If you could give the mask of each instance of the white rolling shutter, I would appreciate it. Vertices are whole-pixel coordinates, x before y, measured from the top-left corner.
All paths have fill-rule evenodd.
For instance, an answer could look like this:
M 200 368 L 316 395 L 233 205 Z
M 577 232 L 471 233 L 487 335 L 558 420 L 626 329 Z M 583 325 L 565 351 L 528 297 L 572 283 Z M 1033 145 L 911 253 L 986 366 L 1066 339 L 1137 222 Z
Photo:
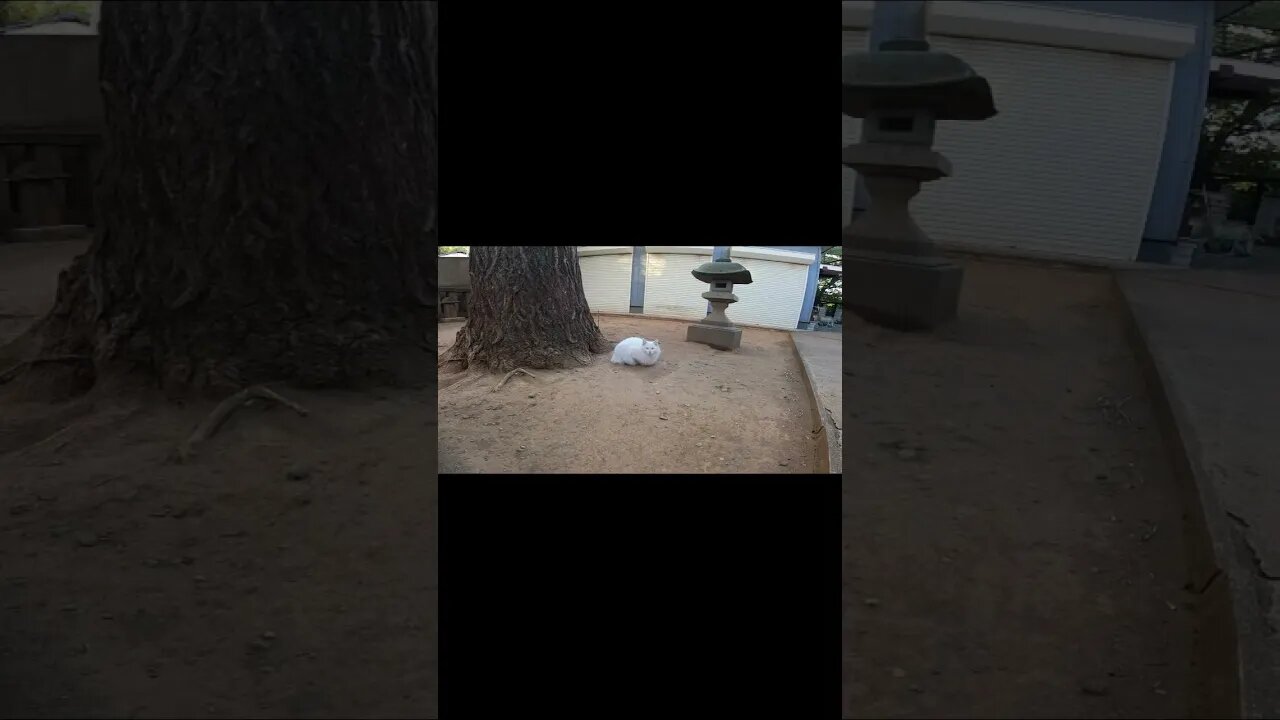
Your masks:
M 711 261 L 713 247 L 646 246 L 645 269 L 644 314 L 659 317 L 699 320 L 707 315 L 707 301 L 700 295 L 709 290 L 709 286 L 693 277 L 691 271 L 699 265 Z
M 1130 261 L 1137 255 L 1152 195 L 1164 137 L 1173 70 L 1169 60 L 1036 45 L 938 36 L 929 39 L 935 48 L 961 56 L 989 81 L 999 114 L 983 122 L 939 121 L 935 147 L 953 162 L 954 176 L 925 184 L 912 205 L 914 218 L 931 237 L 944 245 L 996 248 L 1006 251 Z
M 1165 133 L 1174 66 L 1170 59 L 1018 42 L 930 34 L 932 48 L 960 56 L 990 83 L 998 115 L 982 122 L 938 121 L 935 147 L 953 163 L 954 176 L 925 184 L 911 205 L 914 218 L 933 239 L 943 245 L 1024 254 L 1125 261 L 1136 257 L 1152 196 Z M 844 224 L 848 224 L 855 174 L 845 169 L 842 183 Z M 844 52 L 865 47 L 866 32 L 844 31 Z M 858 141 L 859 123 L 844 117 L 844 144 Z M 1160 32 L 1169 24 L 1147 23 Z M 1143 22 L 1126 17 L 1129 27 Z
M 810 267 L 814 259 L 813 254 L 764 248 L 734 247 L 732 251 L 733 260 L 751 272 L 753 283 L 746 285 L 734 285 L 734 293 L 740 300 L 728 306 L 727 315 L 733 323 L 795 331 L 801 318 Z M 748 257 L 756 254 L 763 257 Z
M 594 312 L 628 313 L 630 309 L 630 293 L 632 274 L 633 248 L 628 247 L 579 247 L 579 259 L 584 291 L 590 309 Z

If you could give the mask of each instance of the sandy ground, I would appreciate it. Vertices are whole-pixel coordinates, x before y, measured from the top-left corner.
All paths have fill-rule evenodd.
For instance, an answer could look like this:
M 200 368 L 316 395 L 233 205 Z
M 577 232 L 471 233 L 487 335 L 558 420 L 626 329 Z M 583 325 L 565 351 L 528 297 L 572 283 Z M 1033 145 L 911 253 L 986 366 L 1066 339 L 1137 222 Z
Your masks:
M 732 354 L 684 340 L 686 322 L 626 316 L 596 316 L 603 332 L 613 342 L 634 335 L 658 340 L 664 353 L 653 367 L 626 367 L 609 363 L 610 354 L 598 355 L 590 366 L 570 370 L 536 371 L 537 380 L 517 373 L 496 394 L 489 391 L 502 377 L 486 374 L 442 375 L 439 399 L 440 472 L 815 473 L 813 421 L 801 369 L 788 333 L 745 327 L 741 348 Z M 451 346 L 460 324 L 442 323 L 438 342 L 441 352 Z
M 436 476 L 424 458 L 422 438 L 430 433 L 431 393 L 362 393 L 310 392 L 277 388 L 312 412 L 305 419 L 282 407 L 245 406 L 186 464 L 173 463 L 169 454 L 214 405 L 205 401 L 182 406 L 143 396 L 87 398 L 65 404 L 13 403 L 0 396 L 0 717 L 433 717 L 437 714 L 436 613 Z M 46 255 L 24 266 L 0 261 L 0 314 L 39 314 L 50 304 L 55 283 L 38 269 L 58 264 Z M 34 244 L 21 250 L 24 258 L 41 255 Z M 71 257 L 50 245 L 49 255 Z
M 846 717 L 1187 717 L 1192 596 L 1182 589 L 1186 576 L 1181 507 L 1142 381 L 1124 336 L 1108 275 L 1022 264 L 968 261 L 960 321 L 933 335 L 905 335 L 875 328 L 850 317 L 844 325 L 857 360 L 844 368 L 853 410 L 844 437 L 847 461 L 843 505 L 843 709 Z

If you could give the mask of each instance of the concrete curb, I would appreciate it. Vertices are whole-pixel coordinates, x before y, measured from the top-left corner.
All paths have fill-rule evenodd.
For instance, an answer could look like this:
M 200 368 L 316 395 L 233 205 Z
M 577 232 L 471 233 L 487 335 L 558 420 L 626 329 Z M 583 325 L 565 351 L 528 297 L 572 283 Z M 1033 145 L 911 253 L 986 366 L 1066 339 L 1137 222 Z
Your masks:
M 1188 590 L 1198 593 L 1201 599 L 1197 605 L 1193 645 L 1193 686 L 1190 693 L 1190 717 L 1256 718 L 1277 716 L 1273 688 L 1268 688 L 1270 664 L 1275 662 L 1275 651 L 1265 646 L 1266 618 L 1257 603 L 1256 578 L 1248 564 L 1245 540 L 1228 520 L 1211 477 L 1205 471 L 1200 444 L 1192 426 L 1186 404 L 1166 379 L 1171 376 L 1164 362 L 1152 353 L 1148 336 L 1136 314 L 1120 271 L 1113 273 L 1113 286 L 1121 308 L 1122 320 L 1152 400 L 1155 419 L 1164 440 L 1186 511 L 1189 564 Z
M 792 348 L 803 369 L 803 380 L 809 395 L 811 411 L 811 419 L 816 430 L 818 439 L 816 453 L 817 473 L 842 474 L 842 438 L 839 430 L 823 410 L 823 405 L 815 389 L 812 377 L 812 372 L 806 359 L 795 342 L 794 333 L 788 333 Z

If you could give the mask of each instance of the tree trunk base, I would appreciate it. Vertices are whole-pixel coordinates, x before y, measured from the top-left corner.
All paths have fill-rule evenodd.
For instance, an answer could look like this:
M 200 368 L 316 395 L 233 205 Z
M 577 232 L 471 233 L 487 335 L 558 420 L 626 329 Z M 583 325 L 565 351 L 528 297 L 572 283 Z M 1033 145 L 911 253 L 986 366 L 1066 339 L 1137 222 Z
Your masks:
M 98 66 L 105 123 L 94 205 L 101 209 L 91 247 L 59 276 L 56 304 L 37 329 L 39 356 L 82 355 L 92 358 L 69 389 L 123 385 L 141 378 L 172 396 L 196 392 L 220 397 L 250 385 L 279 381 L 306 387 L 428 386 L 434 379 L 429 331 L 435 330 L 437 210 L 437 20 L 435 3 L 236 3 L 105 3 L 99 26 Z
M 568 368 L 590 365 L 593 355 L 608 352 L 609 346 L 590 311 L 583 288 L 577 248 L 572 246 L 535 246 L 513 247 L 472 246 L 469 265 L 472 287 L 469 297 L 467 322 L 458 332 L 444 362 L 459 362 L 463 368 L 477 367 L 505 373 L 516 368 L 545 369 Z
M 31 383 L 32 394 L 47 394 L 60 386 L 67 393 L 81 394 L 100 381 L 118 387 L 148 380 L 173 398 L 191 393 L 220 397 L 251 384 L 286 381 L 301 387 L 338 387 L 361 389 L 378 386 L 425 387 L 434 381 L 426 329 L 435 326 L 428 308 L 387 308 L 356 310 L 335 299 L 313 305 L 315 312 L 284 330 L 275 312 L 299 301 L 285 297 L 288 289 L 231 312 L 215 303 L 181 308 L 187 312 L 168 312 L 140 298 L 107 317 L 96 289 L 104 286 L 110 273 L 99 260 L 97 243 L 60 275 L 58 298 L 53 310 L 30 331 L 40 351 L 28 363 L 42 366 L 62 356 L 84 359 L 75 373 L 45 373 Z

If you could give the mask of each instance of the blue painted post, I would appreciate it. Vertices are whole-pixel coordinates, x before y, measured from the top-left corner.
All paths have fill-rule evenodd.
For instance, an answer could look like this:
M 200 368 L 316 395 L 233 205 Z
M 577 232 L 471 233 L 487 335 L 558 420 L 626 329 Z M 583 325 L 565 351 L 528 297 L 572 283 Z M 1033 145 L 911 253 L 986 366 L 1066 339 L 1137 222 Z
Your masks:
M 896 0 L 892 2 L 878 1 L 874 3 L 871 26 L 868 30 L 868 50 L 873 51 L 878 50 L 881 43 L 898 39 L 911 40 L 926 40 L 927 0 Z M 853 208 L 855 213 L 868 207 L 870 200 L 861 173 L 856 178 Z
M 731 246 L 713 246 L 712 261 L 725 260 L 730 260 L 730 252 Z M 706 308 L 706 315 L 709 316 L 712 311 L 711 303 L 708 301 Z
M 806 283 L 806 288 L 799 319 L 796 329 L 811 329 L 809 319 L 816 295 L 817 286 L 822 260 L 822 246 L 802 248 L 806 251 L 811 250 L 815 252 L 816 256 L 815 262 L 811 265 Z
M 881 43 L 894 40 L 906 40 L 921 41 L 926 39 L 927 0 L 897 0 L 893 2 L 876 2 L 873 11 L 872 28 L 869 38 L 870 50 L 878 50 Z
M 630 308 L 630 313 L 643 313 L 643 309 L 646 277 L 645 272 L 645 264 L 646 252 L 644 246 L 633 246 L 633 259 L 631 283 Z

